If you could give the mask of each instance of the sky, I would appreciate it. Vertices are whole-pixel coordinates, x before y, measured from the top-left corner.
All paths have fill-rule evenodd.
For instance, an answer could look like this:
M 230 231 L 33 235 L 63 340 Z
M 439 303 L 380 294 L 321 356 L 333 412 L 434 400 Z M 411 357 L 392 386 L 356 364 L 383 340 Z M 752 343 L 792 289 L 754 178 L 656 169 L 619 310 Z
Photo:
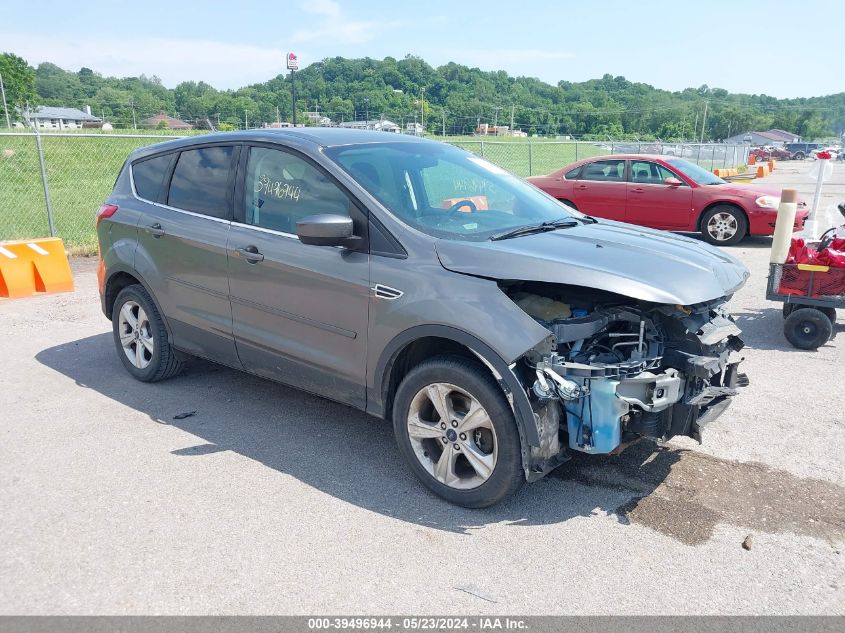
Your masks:
M 763 0 L 740 2 L 733 0 L 643 0 L 515 1 L 409 0 L 314 0 L 162 1 L 87 0 L 73 5 L 73 10 L 40 10 L 35 18 L 26 1 L 0 0 L 0 52 L 14 52 L 34 65 L 47 60 L 73 72 L 84 66 L 108 76 L 158 75 L 169 88 L 184 80 L 204 81 L 222 90 L 268 80 L 283 71 L 285 52 L 296 51 L 301 67 L 328 57 L 402 57 L 411 53 L 436 66 L 452 61 L 486 70 L 504 70 L 514 76 L 532 76 L 553 84 L 561 80 L 581 81 L 610 74 L 672 91 L 706 84 L 736 92 L 786 97 L 810 97 L 845 91 L 845 69 L 842 53 L 845 42 L 845 0 Z

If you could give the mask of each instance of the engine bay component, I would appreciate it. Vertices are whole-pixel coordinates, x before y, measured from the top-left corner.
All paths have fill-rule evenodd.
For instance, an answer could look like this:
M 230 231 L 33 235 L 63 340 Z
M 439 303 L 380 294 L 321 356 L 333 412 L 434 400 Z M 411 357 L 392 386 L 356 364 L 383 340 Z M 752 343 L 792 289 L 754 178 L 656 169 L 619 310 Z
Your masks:
M 529 291 L 517 283 L 512 299 L 554 335 L 554 351 L 525 358 L 531 373 L 526 378 L 530 393 L 539 403 L 552 403 L 560 408 L 559 434 L 570 450 L 601 454 L 611 453 L 623 443 L 639 437 L 665 438 L 680 434 L 698 437 L 700 426 L 721 411 L 747 380 L 737 369 L 742 360 L 740 330 L 723 309 L 724 299 L 693 306 L 650 304 L 554 285 L 534 285 Z

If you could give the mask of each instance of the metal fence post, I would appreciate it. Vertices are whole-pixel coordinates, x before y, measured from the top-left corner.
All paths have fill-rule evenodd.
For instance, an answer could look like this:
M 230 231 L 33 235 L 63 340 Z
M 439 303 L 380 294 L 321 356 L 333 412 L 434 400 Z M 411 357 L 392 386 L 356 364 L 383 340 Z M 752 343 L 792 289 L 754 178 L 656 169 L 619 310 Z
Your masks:
M 712 147 L 711 156 L 711 163 L 710 170 L 712 171 L 714 168 L 716 147 L 715 143 Z
M 577 140 L 575 142 L 575 159 L 576 161 L 579 160 L 579 144 Z
M 480 142 L 480 154 L 483 159 L 485 155 L 484 152 L 484 141 L 483 136 Z
M 700 143 L 698 146 L 698 149 L 696 161 L 697 164 L 700 164 L 701 156 L 701 150 L 702 146 Z
M 532 144 L 530 140 L 528 142 L 528 175 L 531 176 L 533 175 L 533 163 Z
M 49 232 L 51 237 L 55 237 L 55 230 L 53 218 L 53 211 L 48 182 L 42 144 L 41 136 L 36 125 L 32 125 L 35 132 L 38 157 L 40 166 L 40 170 L 46 206 Z

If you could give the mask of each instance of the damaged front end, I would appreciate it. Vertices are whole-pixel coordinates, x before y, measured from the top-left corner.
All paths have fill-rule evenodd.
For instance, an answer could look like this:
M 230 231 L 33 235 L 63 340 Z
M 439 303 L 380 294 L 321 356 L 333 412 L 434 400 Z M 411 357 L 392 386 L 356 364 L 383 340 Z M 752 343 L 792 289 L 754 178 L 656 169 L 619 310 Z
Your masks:
M 748 379 L 738 371 L 743 345 L 738 327 L 724 309 L 725 297 L 689 306 L 657 304 L 637 301 L 606 292 L 556 284 L 525 282 L 501 283 L 502 289 L 518 306 L 553 334 L 552 350 L 532 350 L 514 367 L 527 391 L 534 410 L 542 445 L 530 448 L 527 467 L 529 480 L 538 478 L 567 459 L 567 449 L 594 454 L 609 454 L 642 437 L 665 439 L 677 435 L 687 435 L 700 440 L 700 429 L 721 413 Z

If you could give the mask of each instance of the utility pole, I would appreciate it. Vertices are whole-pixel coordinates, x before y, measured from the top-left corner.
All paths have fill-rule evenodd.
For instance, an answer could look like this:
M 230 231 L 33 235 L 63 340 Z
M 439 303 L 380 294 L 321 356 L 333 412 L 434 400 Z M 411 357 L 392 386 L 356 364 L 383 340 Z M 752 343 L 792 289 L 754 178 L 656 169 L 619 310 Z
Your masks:
M 446 128 L 445 117 L 446 111 L 444 110 L 446 109 L 442 110 L 442 136 L 445 137 L 446 135 Z
M 516 105 L 512 104 L 510 121 L 510 125 L 511 133 L 513 133 L 514 127 L 514 118 L 515 106 Z
M 369 104 L 369 100 L 370 99 L 366 98 L 364 99 L 365 105 L 365 112 L 367 128 L 369 125 L 369 108 L 368 110 Z
M 132 109 L 133 125 L 133 129 L 137 130 L 136 120 L 136 116 L 134 103 L 134 99 L 131 99 L 130 104 Z
M 424 120 L 424 88 L 421 88 L 421 99 L 420 103 L 421 107 L 420 114 L 422 133 L 423 137 L 425 133 Z
M 279 107 L 277 106 L 276 105 L 277 123 L 280 124 L 280 116 Z
M 245 108 L 244 113 L 245 111 L 245 130 L 248 130 L 248 112 Z
M 703 139 L 705 131 L 706 120 L 707 112 L 708 102 L 709 101 L 705 100 L 705 106 L 702 121 L 702 126 L 700 139 L 700 143 L 703 143 Z
M 292 94 L 292 107 L 293 111 L 292 118 L 292 123 L 295 128 L 297 123 L 296 114 L 296 94 L 294 77 L 295 73 L 294 69 L 291 69 L 290 74 Z
M 11 128 L 10 120 L 5 94 L 5 90 L 2 77 L 2 74 L 0 74 L 0 91 L 2 94 L 2 98 L 5 115 L 6 121 L 7 128 Z
M 698 129 L 697 125 L 698 119 L 698 114 L 696 111 L 696 114 L 692 138 L 694 144 L 695 138 L 696 137 L 698 133 Z
M 497 126 L 497 121 L 498 111 L 502 108 L 498 106 L 497 106 L 495 107 L 494 108 L 494 126 L 493 124 L 494 130 L 495 130 Z

